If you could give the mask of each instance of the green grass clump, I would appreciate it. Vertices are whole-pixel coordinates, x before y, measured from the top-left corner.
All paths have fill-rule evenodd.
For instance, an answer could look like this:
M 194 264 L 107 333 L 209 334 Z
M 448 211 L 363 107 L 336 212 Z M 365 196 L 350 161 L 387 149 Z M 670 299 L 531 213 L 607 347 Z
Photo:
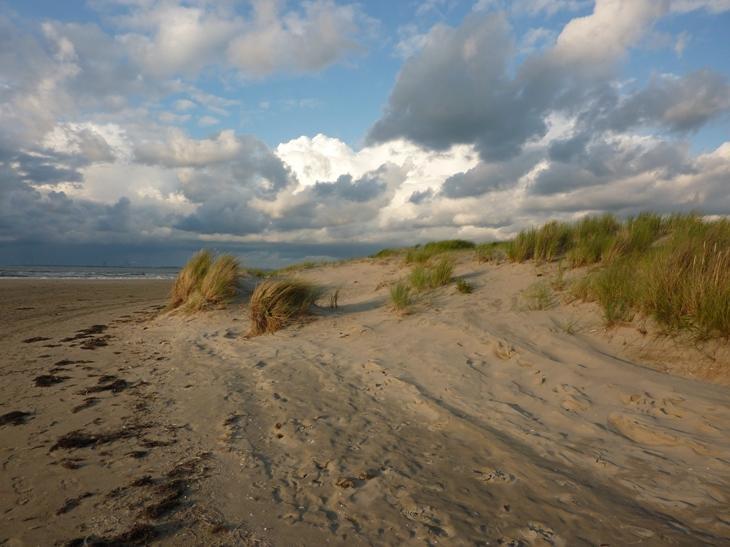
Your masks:
M 633 316 L 633 310 L 640 292 L 634 277 L 635 267 L 629 260 L 621 260 L 613 263 L 593 274 L 585 288 L 594 300 L 602 306 L 606 323 L 610 325 L 631 320 Z
M 571 245 L 573 237 L 573 227 L 566 223 L 552 221 L 544 225 L 535 232 L 533 258 L 538 261 L 543 262 L 550 262 L 564 255 L 566 251 Z
M 407 310 L 412 303 L 411 290 L 409 286 L 402 282 L 398 282 L 390 287 L 390 296 L 391 302 L 395 310 L 402 312 Z
M 370 256 L 370 258 L 382 259 L 400 255 L 403 253 L 403 249 L 391 248 L 385 248 Z
M 237 281 L 240 274 L 240 267 L 238 261 L 231 255 L 222 255 L 215 257 L 210 251 L 201 250 L 192 257 L 180 271 L 173 285 L 167 309 L 183 309 L 189 312 L 198 311 L 210 306 L 221 304 L 235 295 L 237 287 Z
M 728 220 L 705 221 L 696 215 L 676 215 L 669 217 L 646 214 L 628 220 L 617 232 L 615 241 L 608 256 L 604 258 L 602 267 L 591 273 L 573 288 L 573 294 L 581 299 L 597 301 L 603 309 L 606 322 L 612 324 L 631 320 L 637 313 L 651 317 L 670 331 L 689 330 L 699 338 L 730 337 L 730 224 Z
M 292 279 L 270 279 L 262 282 L 255 289 L 252 295 L 250 305 L 250 315 L 251 325 L 249 334 L 253 336 L 274 332 L 284 327 L 297 317 L 304 315 L 323 293 L 321 288 L 305 281 Z
M 452 240 L 444 240 L 431 242 L 411 248 L 406 253 L 406 263 L 424 263 L 437 255 L 449 252 L 463 250 L 474 249 L 477 245 L 470 241 L 458 239 Z
M 410 283 L 415 290 L 419 292 L 429 289 L 434 289 L 448 284 L 451 280 L 454 266 L 452 261 L 447 258 L 441 258 L 437 263 L 428 265 L 424 264 L 416 265 L 412 270 L 409 279 Z
M 523 262 L 532 259 L 534 256 L 535 248 L 537 237 L 537 231 L 534 227 L 529 229 L 521 231 L 509 244 L 507 248 L 507 254 L 510 260 L 514 262 Z
M 479 263 L 492 262 L 501 262 L 507 258 L 507 249 L 509 244 L 504 242 L 491 242 L 479 244 L 475 248 L 475 258 Z
M 527 304 L 527 308 L 533 311 L 544 310 L 548 309 L 554 305 L 555 301 L 550 287 L 545 282 L 538 282 L 527 288 L 523 293 L 523 297 Z
M 330 261 L 322 260 L 320 261 L 308 260 L 289 265 L 269 272 L 269 276 L 280 276 L 297 272 L 304 271 L 320 267 L 334 265 L 338 263 L 337 261 Z
M 456 287 L 459 292 L 463 294 L 469 294 L 473 292 L 473 285 L 467 281 L 462 279 L 458 279 L 456 283 Z

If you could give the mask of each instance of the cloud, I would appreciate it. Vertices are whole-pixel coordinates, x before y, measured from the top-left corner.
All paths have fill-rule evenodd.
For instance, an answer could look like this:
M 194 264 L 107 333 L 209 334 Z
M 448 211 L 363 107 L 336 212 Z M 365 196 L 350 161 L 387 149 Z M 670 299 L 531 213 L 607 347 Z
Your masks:
M 208 127 L 218 125 L 220 124 L 220 120 L 214 117 L 210 116 L 203 116 L 198 119 L 198 125 L 201 127 Z
M 417 205 L 421 204 L 429 200 L 434 196 L 434 192 L 430 189 L 419 191 L 414 191 L 408 199 L 408 202 Z
M 261 76 L 281 71 L 305 72 L 318 71 L 360 48 L 357 37 L 373 21 L 352 4 L 340 5 L 331 0 L 314 0 L 303 4 L 301 12 L 293 11 L 282 12 L 279 1 L 257 0 L 253 2 L 254 11 L 253 20 L 245 24 L 240 33 L 229 43 L 227 53 L 231 64 L 247 74 Z
M 490 163 L 482 162 L 470 170 L 465 172 L 456 174 L 446 179 L 441 188 L 441 195 L 450 198 L 459 198 L 479 196 L 488 192 L 499 190 L 515 186 L 520 178 L 531 170 L 540 160 L 540 155 L 534 153 L 525 153 L 509 161 Z
M 684 13 L 699 10 L 705 10 L 711 13 L 720 13 L 730 11 L 730 0 L 671 0 L 671 8 L 673 12 Z
M 503 14 L 469 15 L 458 29 L 437 24 L 430 32 L 422 49 L 404 63 L 383 115 L 369 131 L 367 142 L 372 144 L 398 138 L 405 138 L 434 149 L 444 149 L 454 144 L 475 144 L 485 160 L 503 159 L 518 154 L 527 141 L 544 137 L 548 128 L 544 118 L 552 111 L 573 108 L 586 96 L 596 95 L 596 85 L 605 85 L 606 79 L 628 48 L 637 42 L 642 34 L 667 8 L 666 2 L 642 0 L 598 0 L 592 14 L 573 19 L 565 26 L 551 49 L 528 58 L 512 78 L 507 68 L 515 53 L 515 46 L 510 27 Z
M 705 126 L 728 115 L 730 88 L 726 77 L 707 68 L 681 75 L 656 73 L 644 83 L 619 80 L 621 63 L 663 14 L 692 9 L 719 10 L 720 3 L 602 0 L 559 30 L 535 25 L 525 36 L 515 36 L 505 13 L 472 13 L 457 27 L 438 24 L 422 34 L 417 26 L 401 27 L 401 52 L 406 57 L 381 118 L 374 123 L 365 146 L 357 149 L 326 135 L 303 136 L 271 148 L 257 138 L 223 127 L 246 103 L 233 88 L 242 81 L 277 73 L 318 71 L 359 51 L 370 23 L 355 4 L 321 0 L 306 3 L 256 2 L 250 12 L 231 2 L 134 0 L 126 3 L 98 1 L 105 26 L 47 21 L 31 28 L 0 17 L 0 242 L 104 243 L 185 246 L 203 244 L 290 245 L 404 243 L 450 237 L 478 239 L 506 237 L 523 227 L 556 216 L 569 219 L 604 209 L 626 215 L 647 207 L 663 212 L 694 208 L 715 213 L 730 213 L 727 182 L 730 171 L 730 143 L 697 157 L 690 139 Z M 521 17 L 585 9 L 585 2 L 548 3 L 537 0 L 501 4 Z M 279 98 L 265 102 L 274 111 L 328 106 L 308 99 Z M 185 124 L 222 129 L 202 138 L 166 124 Z
M 196 103 L 188 99 L 180 99 L 174 102 L 174 106 L 176 110 L 181 111 L 186 111 L 194 108 L 198 105 Z
M 165 141 L 145 142 L 138 144 L 135 150 L 135 157 L 138 162 L 153 165 L 162 165 L 168 167 L 191 167 L 202 166 L 231 160 L 239 154 L 244 146 L 242 140 L 231 130 L 223 130 L 214 138 L 197 140 L 189 138 L 181 129 L 168 129 Z M 251 140 L 252 147 L 259 146 L 255 141 Z
M 505 10 L 508 9 L 514 13 L 534 16 L 545 14 L 550 16 L 560 12 L 566 11 L 571 12 L 583 9 L 591 5 L 591 0 L 487 0 L 478 0 L 472 9 L 475 11 L 485 11 L 495 9 Z
M 630 47 L 636 43 L 651 24 L 668 11 L 668 0 L 597 0 L 593 12 L 587 16 L 575 18 L 568 22 L 558 37 L 553 53 L 567 63 L 596 63 L 600 65 L 609 64 L 621 59 Z
M 240 28 L 240 21 L 224 10 L 206 9 L 202 7 L 177 4 L 168 2 L 153 2 L 135 6 L 134 10 L 116 18 L 118 25 L 123 29 L 118 39 L 126 48 L 131 58 L 138 62 L 146 73 L 161 77 L 179 74 L 194 75 L 207 65 L 212 63 Z
M 544 131 L 545 127 L 540 117 L 521 115 L 520 110 L 529 112 L 529 107 L 515 100 L 514 88 L 506 76 L 506 62 L 515 48 L 509 26 L 505 18 L 499 15 L 485 16 L 471 15 L 458 30 L 441 24 L 434 27 L 428 35 L 426 44 L 420 52 L 405 62 L 390 97 L 384 114 L 370 130 L 367 141 L 372 144 L 399 138 L 406 138 L 427 147 L 443 151 L 454 144 L 476 143 L 481 153 L 489 157 L 515 154 L 525 140 Z
M 679 77 L 672 75 L 659 75 L 652 78 L 647 87 L 623 100 L 611 117 L 610 125 L 612 129 L 622 131 L 634 126 L 645 125 L 661 125 L 672 131 L 681 132 L 695 131 L 711 120 L 730 111 L 730 84 L 725 76 L 709 70 L 704 69 Z

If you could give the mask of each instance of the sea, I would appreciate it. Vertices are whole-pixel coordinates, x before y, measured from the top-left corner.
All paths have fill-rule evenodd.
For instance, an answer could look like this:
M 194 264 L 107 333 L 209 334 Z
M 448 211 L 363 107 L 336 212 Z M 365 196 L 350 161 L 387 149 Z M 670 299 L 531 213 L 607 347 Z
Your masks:
M 119 280 L 132 279 L 175 279 L 180 267 L 110 267 L 88 266 L 0 266 L 0 279 L 34 278 L 39 279 L 115 279 Z

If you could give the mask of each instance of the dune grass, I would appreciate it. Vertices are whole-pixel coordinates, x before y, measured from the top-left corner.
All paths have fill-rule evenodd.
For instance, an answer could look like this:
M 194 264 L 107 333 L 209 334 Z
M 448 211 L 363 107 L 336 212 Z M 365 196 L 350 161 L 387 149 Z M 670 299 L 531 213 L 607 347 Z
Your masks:
M 403 312 L 409 308 L 412 303 L 411 289 L 405 282 L 398 282 L 390 287 L 390 299 L 393 307 L 396 311 Z
M 274 332 L 284 327 L 293 320 L 307 313 L 310 308 L 324 293 L 322 288 L 305 281 L 293 279 L 270 279 L 262 282 L 255 289 L 250 300 L 250 313 L 251 325 L 249 334 L 254 336 Z
M 185 265 L 178 274 L 173 285 L 170 295 L 170 300 L 168 304 L 168 308 L 173 309 L 177 308 L 187 301 L 194 291 L 199 287 L 213 260 L 212 255 L 208 250 L 201 250 L 194 255 Z
M 409 276 L 409 282 L 414 289 L 419 292 L 430 289 L 434 289 L 446 285 L 451 282 L 454 266 L 453 261 L 446 257 L 443 257 L 433 264 L 419 264 L 414 266 Z
M 383 259 L 401 255 L 404 251 L 403 249 L 393 248 L 385 248 L 371 255 L 370 254 L 370 258 Z
M 629 321 L 638 314 L 652 318 L 669 331 L 689 330 L 699 338 L 730 337 L 730 223 L 727 219 L 707 220 L 696 214 L 660 215 L 646 212 L 621 222 L 611 215 L 585 218 L 575 223 L 550 222 L 542 227 L 524 230 L 509 244 L 508 255 L 511 260 L 520 262 L 531 259 L 540 262 L 564 259 L 573 267 L 599 265 L 573 286 L 573 294 L 581 299 L 595 301 L 601 305 L 607 324 L 614 324 Z
M 427 262 L 432 258 L 441 254 L 454 251 L 474 249 L 476 245 L 474 242 L 459 239 L 447 240 L 428 242 L 428 243 L 411 248 L 406 251 L 406 264 L 417 263 L 423 264 Z
M 216 257 L 208 250 L 201 250 L 194 255 L 180 271 L 173 285 L 168 306 L 169 310 L 181 309 L 187 312 L 198 311 L 210 306 L 219 305 L 235 296 L 237 281 L 240 274 L 240 266 L 236 258 L 231 255 L 224 254 Z
M 236 284 L 240 271 L 240 267 L 236 258 L 231 255 L 224 254 L 217 257 L 210 266 L 200 285 L 200 294 L 205 302 L 213 304 L 219 304 L 235 296 L 236 290 Z
M 551 307 L 556 303 L 552 292 L 549 286 L 544 282 L 538 282 L 527 288 L 523 293 L 523 297 L 526 302 L 527 308 L 532 311 L 537 311 L 549 309 Z
M 456 283 L 456 287 L 458 291 L 463 294 L 470 294 L 473 292 L 474 286 L 467 281 L 463 279 L 458 279 Z
M 492 262 L 501 262 L 507 258 L 507 250 L 509 247 L 509 242 L 489 242 L 476 245 L 474 249 L 476 261 L 481 263 Z

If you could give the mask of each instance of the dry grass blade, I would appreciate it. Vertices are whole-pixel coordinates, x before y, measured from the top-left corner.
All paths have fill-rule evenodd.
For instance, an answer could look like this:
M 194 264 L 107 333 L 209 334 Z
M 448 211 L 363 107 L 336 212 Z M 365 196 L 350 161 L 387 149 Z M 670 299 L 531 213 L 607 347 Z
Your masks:
M 278 280 L 266 280 L 257 286 L 251 298 L 250 309 L 250 316 L 251 322 L 250 335 L 258 335 L 274 332 L 282 328 L 295 318 L 308 312 L 310 308 L 323 293 L 321 288 L 305 281 L 289 279 L 282 279 Z
M 206 250 L 200 250 L 189 260 L 179 273 L 172 288 L 168 308 L 173 309 L 177 308 L 186 302 L 197 288 L 198 288 L 209 269 L 213 260 L 212 254 Z
M 238 261 L 231 255 L 220 255 L 213 263 L 203 279 L 200 287 L 200 291 L 203 298 L 207 303 L 220 303 L 234 296 L 236 291 L 236 283 L 239 275 L 240 267 Z
M 236 258 L 231 255 L 221 255 L 216 258 L 207 250 L 201 250 L 192 257 L 179 273 L 171 292 L 168 309 L 183 309 L 188 312 L 198 311 L 210 306 L 221 304 L 235 295 L 237 288 L 237 283 L 240 272 L 240 266 Z

